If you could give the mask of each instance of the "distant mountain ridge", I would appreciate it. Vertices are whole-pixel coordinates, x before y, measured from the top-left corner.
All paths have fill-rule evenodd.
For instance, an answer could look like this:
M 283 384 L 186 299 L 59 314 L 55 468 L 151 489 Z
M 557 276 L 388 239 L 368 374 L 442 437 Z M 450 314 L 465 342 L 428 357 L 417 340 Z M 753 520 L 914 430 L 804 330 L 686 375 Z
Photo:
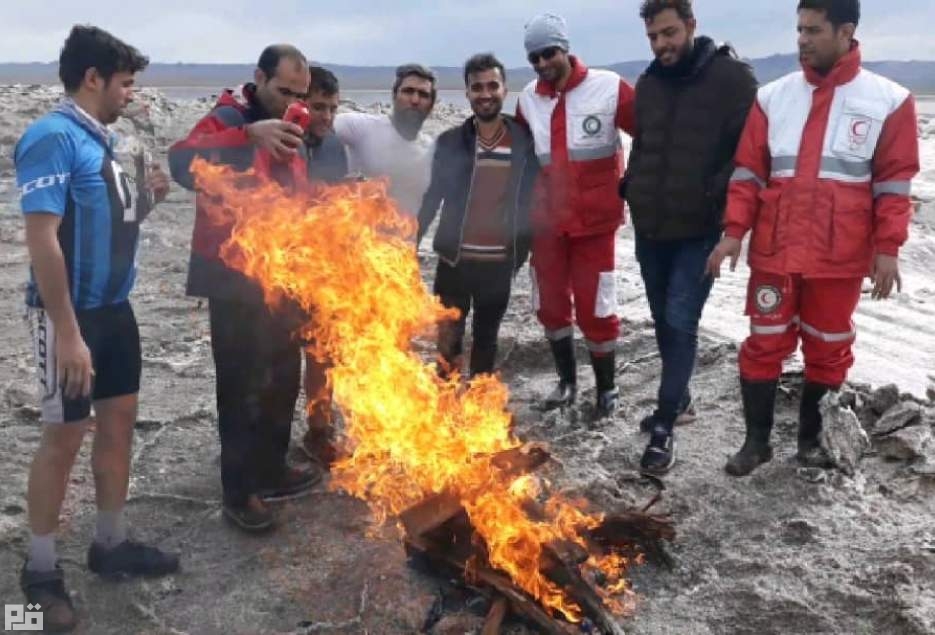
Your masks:
M 234 86 L 252 77 L 254 67 L 250 64 L 219 64 L 153 63 L 142 76 L 142 83 L 151 86 Z M 864 66 L 905 86 L 916 93 L 935 94 L 935 61 L 867 61 Z M 342 87 L 349 89 L 377 89 L 392 86 L 395 66 L 352 66 L 324 63 L 339 77 Z M 0 84 L 57 84 L 57 63 L 0 63 Z M 750 61 L 760 82 L 765 83 L 799 68 L 797 54 L 778 54 Z M 439 89 L 463 89 L 462 69 L 458 67 L 433 67 L 439 78 Z M 649 61 L 629 61 L 599 67 L 612 69 L 633 82 L 646 67 Z M 506 70 L 510 86 L 515 91 L 533 78 L 533 71 L 527 67 Z

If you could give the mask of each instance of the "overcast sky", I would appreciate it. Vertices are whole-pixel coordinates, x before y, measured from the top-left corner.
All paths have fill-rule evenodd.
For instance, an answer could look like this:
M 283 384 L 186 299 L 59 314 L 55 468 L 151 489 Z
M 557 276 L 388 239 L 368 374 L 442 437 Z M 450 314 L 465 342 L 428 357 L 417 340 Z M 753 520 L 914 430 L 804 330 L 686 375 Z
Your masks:
M 358 65 L 389 65 L 416 60 L 435 65 L 460 65 L 470 54 L 483 50 L 493 50 L 510 66 L 524 64 L 522 36 L 524 23 L 539 11 L 563 13 L 569 23 L 572 47 L 587 63 L 600 64 L 647 58 L 649 53 L 638 12 L 639 0 L 575 0 L 537 2 L 529 0 L 228 0 L 222 2 L 191 0 L 96 0 L 79 3 L 69 0 L 0 0 L 0 23 L 5 28 L 0 43 L 0 61 L 56 61 L 63 40 L 73 22 L 92 23 L 111 31 L 159 62 L 254 62 L 264 45 L 277 41 L 294 43 L 317 61 Z M 795 50 L 795 0 L 695 0 L 700 32 L 732 42 L 743 57 L 758 57 Z M 867 59 L 935 59 L 935 0 L 863 0 L 863 18 L 858 32 Z

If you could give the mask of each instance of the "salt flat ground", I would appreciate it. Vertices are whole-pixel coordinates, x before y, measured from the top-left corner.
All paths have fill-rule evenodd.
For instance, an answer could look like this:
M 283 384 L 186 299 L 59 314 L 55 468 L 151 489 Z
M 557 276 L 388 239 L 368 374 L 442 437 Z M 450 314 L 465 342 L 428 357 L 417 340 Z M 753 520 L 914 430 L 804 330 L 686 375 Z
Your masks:
M 364 504 L 321 486 L 311 497 L 280 506 L 282 530 L 266 538 L 245 537 L 226 526 L 219 513 L 218 449 L 206 309 L 182 294 L 193 215 L 191 195 L 176 189 L 144 227 L 140 279 L 133 298 L 144 342 L 144 380 L 128 515 L 137 536 L 183 552 L 183 572 L 163 580 L 110 583 L 88 574 L 83 561 L 94 523 L 93 484 L 86 445 L 73 474 L 60 534 L 63 565 L 83 621 L 78 633 L 124 635 L 128 633 L 333 633 L 410 634 L 419 632 L 434 605 L 444 607 L 444 617 L 430 632 L 450 635 L 478 632 L 485 606 L 439 577 L 409 565 L 392 527 L 368 537 L 371 522 Z M 793 461 L 798 379 L 791 374 L 778 401 L 775 460 L 744 481 L 728 479 L 721 466 L 743 437 L 736 381 L 736 342 L 747 330 L 741 314 L 745 277 L 743 270 L 718 282 L 704 318 L 704 336 L 693 386 L 700 421 L 678 431 L 678 462 L 658 510 L 671 512 L 680 533 L 671 550 L 677 566 L 671 571 L 649 565 L 633 572 L 639 603 L 636 616 L 620 620 L 627 632 L 644 634 L 935 633 L 935 456 L 909 463 L 886 461 L 874 450 L 853 479 L 834 472 L 798 471 Z M 594 387 L 580 348 L 583 406 L 563 416 L 541 414 L 533 406 L 553 382 L 549 352 L 529 311 L 529 278 L 521 275 L 501 334 L 502 373 L 510 387 L 520 437 L 551 442 L 555 459 L 544 471 L 557 490 L 583 494 L 604 509 L 644 503 L 656 491 L 635 471 L 645 440 L 636 422 L 651 409 L 659 367 L 632 249 L 632 234 L 625 228 L 620 235 L 619 266 L 621 312 L 626 320 L 618 351 L 623 402 L 616 418 L 595 423 L 588 415 Z M 0 603 L 20 603 L 17 578 L 26 546 L 24 500 L 27 466 L 38 439 L 31 355 L 21 305 L 27 258 L 12 183 L 10 148 L 29 120 L 44 112 L 57 97 L 53 90 L 0 87 L 0 524 Z M 923 394 L 935 352 L 935 224 L 931 204 L 935 188 L 935 141 L 926 139 L 922 193 L 927 196 L 904 254 L 905 294 L 890 303 L 863 301 L 857 320 L 860 331 L 853 379 Z M 120 123 L 122 131 L 136 133 L 163 162 L 166 149 L 206 108 L 205 104 L 169 101 L 151 92 L 149 115 Z M 433 133 L 460 120 L 462 114 L 449 108 L 431 119 Z M 427 279 L 435 268 L 426 240 L 422 251 Z M 511 633 L 529 633 L 521 624 L 511 624 Z

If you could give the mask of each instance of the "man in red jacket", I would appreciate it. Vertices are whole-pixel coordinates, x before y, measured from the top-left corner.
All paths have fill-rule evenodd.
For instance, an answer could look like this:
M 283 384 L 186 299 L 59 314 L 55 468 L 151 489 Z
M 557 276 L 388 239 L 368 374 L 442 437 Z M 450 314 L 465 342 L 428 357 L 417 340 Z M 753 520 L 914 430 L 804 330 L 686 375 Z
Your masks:
M 301 348 L 284 316 L 266 307 L 261 287 L 238 271 L 228 268 L 220 257 L 220 248 L 230 236 L 232 226 L 216 223 L 196 197 L 196 215 L 187 287 L 188 296 L 208 298 L 212 347 L 215 364 L 224 515 L 239 528 L 257 533 L 273 526 L 273 515 L 265 503 L 306 494 L 320 479 L 322 473 L 289 467 L 285 461 L 301 377 Z M 240 94 L 225 90 L 214 109 L 195 125 L 189 136 L 170 147 L 169 160 L 173 178 L 188 190 L 195 188 L 189 166 L 196 156 L 244 170 L 253 166 L 288 188 L 303 187 L 308 179 L 302 128 L 281 120 L 288 106 L 307 95 L 311 78 L 305 57 L 293 46 L 273 44 L 262 52 L 255 73 L 255 83 L 245 85 Z
M 570 405 L 576 398 L 577 378 L 573 339 L 572 306 L 589 350 L 596 380 L 598 417 L 609 416 L 615 411 L 619 395 L 615 386 L 615 346 L 619 334 L 615 277 L 615 234 L 623 220 L 623 203 L 617 195 L 617 184 L 622 173 L 623 157 L 619 129 L 633 133 L 633 88 L 613 72 L 591 69 L 570 53 L 565 19 L 545 13 L 532 19 L 526 26 L 525 49 L 539 79 L 526 86 L 519 99 L 517 116 L 529 126 L 543 174 L 538 200 L 531 213 L 534 233 L 532 251 L 533 303 L 552 350 L 559 377 L 559 386 L 546 400 L 546 409 Z
M 908 90 L 861 67 L 859 44 L 853 37 L 859 20 L 859 0 L 800 0 L 798 7 L 799 50 L 803 70 L 782 78 L 760 89 L 738 146 L 725 221 L 725 236 L 708 261 L 708 271 L 717 278 L 722 261 L 729 256 L 734 269 L 746 231 L 753 230 L 749 251 L 750 277 L 746 311 L 751 319 L 751 334 L 742 346 L 739 363 L 747 436 L 742 448 L 725 466 L 729 474 L 742 477 L 773 457 L 770 440 L 776 391 L 783 360 L 795 352 L 801 338 L 806 368 L 800 412 L 797 459 L 806 466 L 826 466 L 829 462 L 818 441 L 821 429 L 820 400 L 830 390 L 840 388 L 853 362 L 852 346 L 856 333 L 852 318 L 861 293 L 862 279 L 869 274 L 874 280 L 873 298 L 887 298 L 900 283 L 897 252 L 907 238 L 911 215 L 910 182 L 920 169 L 914 100 Z

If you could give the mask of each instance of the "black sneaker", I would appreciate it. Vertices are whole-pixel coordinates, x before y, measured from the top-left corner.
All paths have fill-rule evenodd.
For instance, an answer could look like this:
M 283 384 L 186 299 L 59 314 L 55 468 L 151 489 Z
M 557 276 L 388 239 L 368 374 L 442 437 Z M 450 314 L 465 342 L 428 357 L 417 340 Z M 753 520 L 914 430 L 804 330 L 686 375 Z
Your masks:
M 307 469 L 301 469 L 293 467 L 287 467 L 276 481 L 266 483 L 259 489 L 258 496 L 264 502 L 272 502 L 283 501 L 302 497 L 310 494 L 312 489 L 322 480 L 322 470 L 315 466 L 311 466 Z
M 225 503 L 222 509 L 222 513 L 227 520 L 243 531 L 250 533 L 263 533 L 273 528 L 275 524 L 275 519 L 272 512 L 258 496 L 250 496 L 245 504 L 236 506 Z
M 64 575 L 62 569 L 57 565 L 53 571 L 29 571 L 24 563 L 20 578 L 20 585 L 28 603 L 27 610 L 36 610 L 41 611 L 43 618 L 43 631 L 58 633 L 71 631 L 77 625 L 77 617 L 71 599 L 64 586 Z
M 674 435 L 658 425 L 653 429 L 650 441 L 641 459 L 641 470 L 651 475 L 664 475 L 671 469 L 675 462 L 675 444 Z
M 123 575 L 138 576 L 161 576 L 177 572 L 179 568 L 179 555 L 164 552 L 158 548 L 127 540 L 115 547 L 109 549 L 96 543 L 92 544 L 88 552 L 88 568 L 93 572 L 103 576 L 119 576 Z

